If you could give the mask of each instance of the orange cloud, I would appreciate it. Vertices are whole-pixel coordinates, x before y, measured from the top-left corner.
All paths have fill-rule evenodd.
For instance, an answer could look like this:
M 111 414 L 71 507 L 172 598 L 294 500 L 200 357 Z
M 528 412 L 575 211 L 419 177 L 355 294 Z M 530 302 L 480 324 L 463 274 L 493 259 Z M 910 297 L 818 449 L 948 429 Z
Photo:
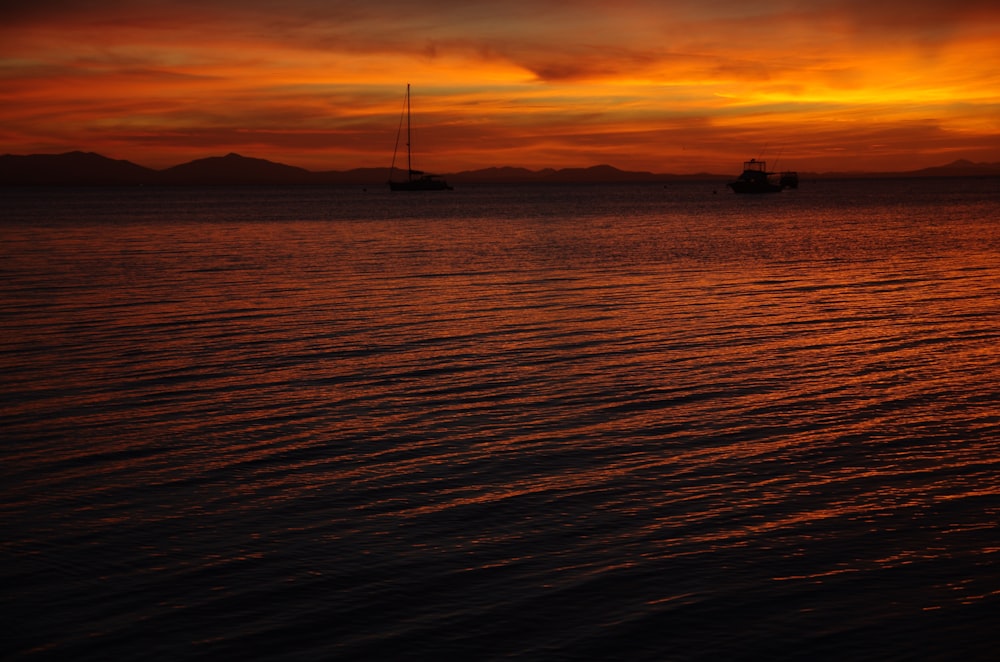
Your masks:
M 206 3 L 177 0 L 111 2 L 96 10 L 90 2 L 39 0 L 0 10 L 0 150 L 17 153 L 87 149 L 157 167 L 232 150 L 316 169 L 383 166 L 391 153 L 405 83 L 413 83 L 418 147 L 424 167 L 445 171 L 493 165 L 576 166 L 609 162 L 619 167 L 658 170 L 722 170 L 770 145 L 798 169 L 901 168 L 938 164 L 944 156 L 1000 161 L 1000 11 L 992 1 L 972 0 L 953 6 L 915 0 L 902 13 L 857 0 L 832 0 L 808 4 L 779 0 L 757 5 L 729 0 L 709 4 L 631 0 L 511 0 L 499 8 L 495 3 L 388 0 L 376 6 L 313 0 L 290 0 L 279 7 L 251 0 Z

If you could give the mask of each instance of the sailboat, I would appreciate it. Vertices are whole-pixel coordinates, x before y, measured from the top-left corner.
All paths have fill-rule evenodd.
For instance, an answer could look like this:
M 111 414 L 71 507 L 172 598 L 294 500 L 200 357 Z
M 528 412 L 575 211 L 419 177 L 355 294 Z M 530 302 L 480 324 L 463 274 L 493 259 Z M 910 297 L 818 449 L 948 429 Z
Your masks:
M 400 122 L 400 126 L 397 136 L 390 173 L 389 185 L 391 191 L 422 191 L 453 190 L 441 175 L 429 174 L 419 170 L 414 170 L 412 166 L 411 145 L 411 137 L 410 84 L 407 85 L 404 109 L 406 120 L 407 175 L 406 179 L 402 181 L 394 181 L 395 165 L 400 136 L 402 132 L 402 116 Z

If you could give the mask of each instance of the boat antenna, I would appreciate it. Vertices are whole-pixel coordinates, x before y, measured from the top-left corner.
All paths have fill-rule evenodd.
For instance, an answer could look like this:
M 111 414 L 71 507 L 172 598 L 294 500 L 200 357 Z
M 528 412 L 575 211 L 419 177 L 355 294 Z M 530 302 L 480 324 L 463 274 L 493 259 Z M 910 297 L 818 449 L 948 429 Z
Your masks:
M 777 169 L 777 165 L 783 152 L 783 148 L 778 150 L 778 154 L 775 159 L 774 163 L 772 167 L 776 170 Z
M 770 143 L 765 143 L 765 144 L 760 153 L 757 159 L 759 161 L 763 160 L 763 155 L 766 151 L 769 144 Z

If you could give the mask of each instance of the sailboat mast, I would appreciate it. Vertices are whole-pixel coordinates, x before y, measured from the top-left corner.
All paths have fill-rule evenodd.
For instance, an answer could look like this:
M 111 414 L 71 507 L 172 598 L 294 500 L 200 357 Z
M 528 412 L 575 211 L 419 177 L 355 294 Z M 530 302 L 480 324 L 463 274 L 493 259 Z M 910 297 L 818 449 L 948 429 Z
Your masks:
M 406 100 L 407 122 L 407 149 L 408 179 L 412 179 L 411 145 L 410 102 L 410 83 L 407 84 Z

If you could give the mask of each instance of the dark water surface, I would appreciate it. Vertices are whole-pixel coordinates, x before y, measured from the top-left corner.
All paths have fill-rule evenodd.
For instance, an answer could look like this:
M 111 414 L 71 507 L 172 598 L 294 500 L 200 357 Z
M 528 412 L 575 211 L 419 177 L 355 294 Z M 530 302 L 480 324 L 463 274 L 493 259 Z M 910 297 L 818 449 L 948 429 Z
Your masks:
M 0 592 L 4 614 L 3 657 L 17 659 L 463 659 L 470 660 L 997 659 L 1000 595 L 1000 180 L 805 181 L 799 191 L 757 198 L 728 195 L 717 183 L 630 187 L 487 187 L 424 195 L 321 189 L 0 189 L 0 524 Z

